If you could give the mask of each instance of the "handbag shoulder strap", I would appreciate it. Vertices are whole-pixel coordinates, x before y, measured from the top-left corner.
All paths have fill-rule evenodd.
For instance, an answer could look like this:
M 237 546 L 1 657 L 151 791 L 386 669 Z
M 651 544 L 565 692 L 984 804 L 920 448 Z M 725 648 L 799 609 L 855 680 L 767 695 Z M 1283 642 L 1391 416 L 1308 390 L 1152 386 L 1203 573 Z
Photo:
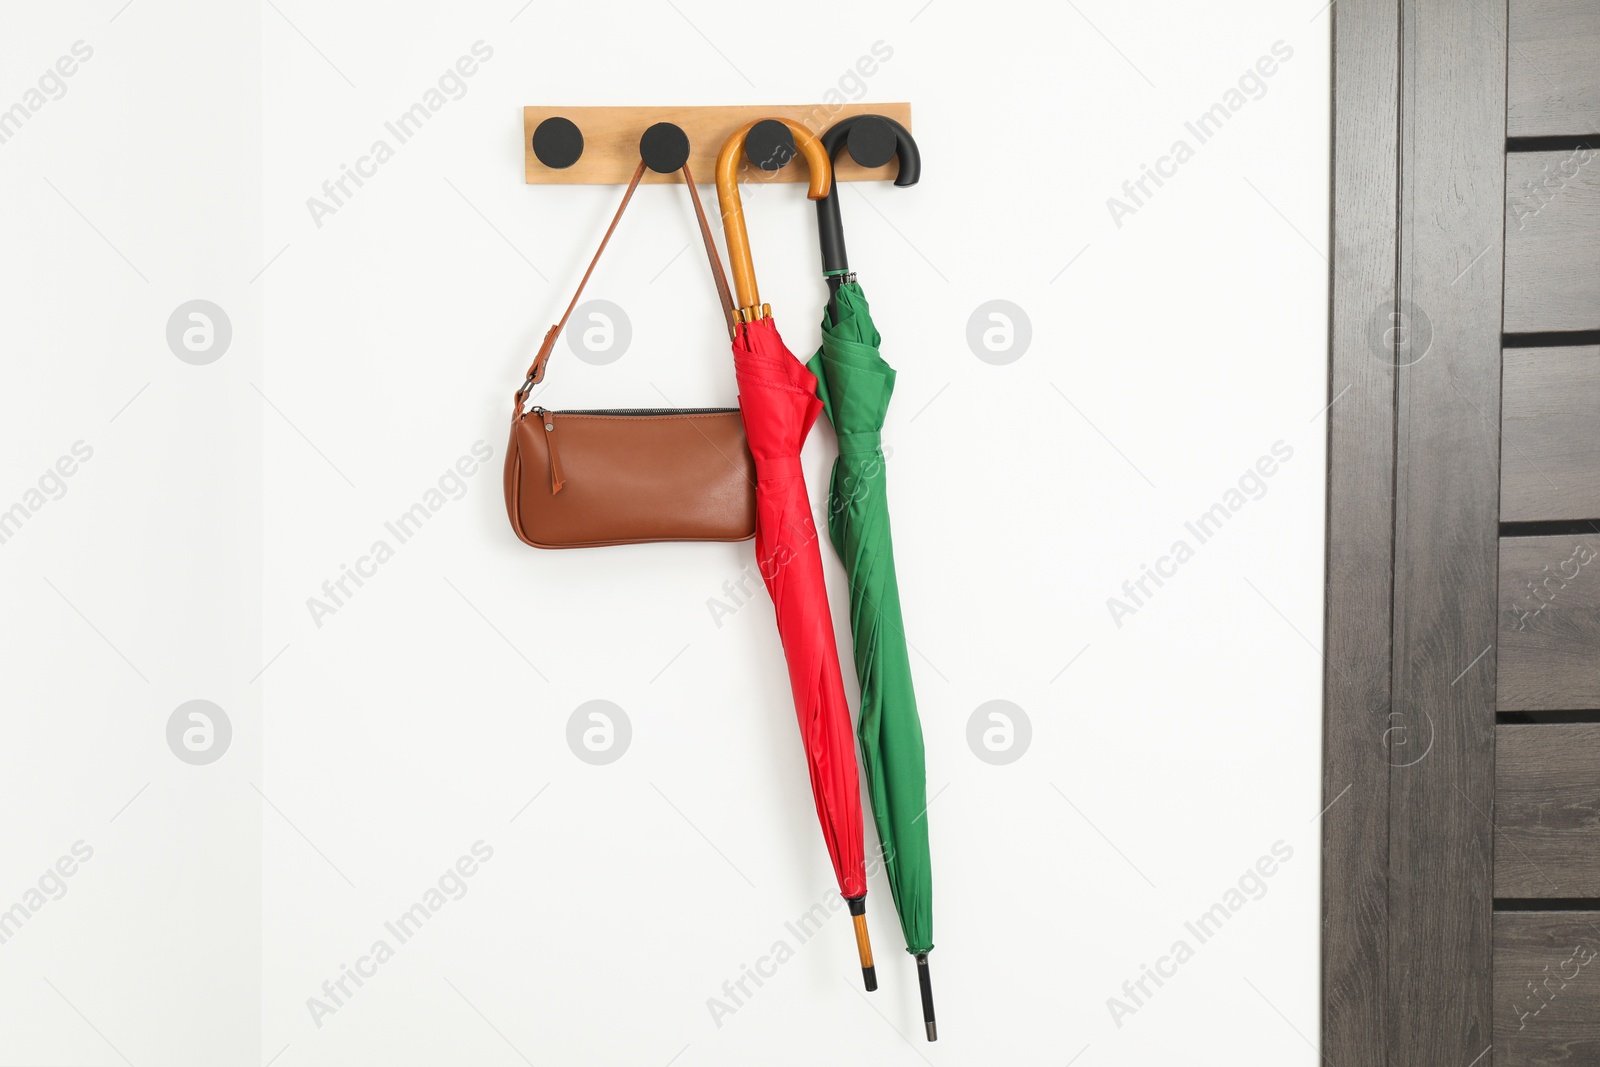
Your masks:
M 556 341 L 577 304 L 585 287 L 644 174 L 646 164 L 641 160 L 607 229 L 572 298 L 559 321 L 549 329 L 516 397 L 518 414 L 533 385 L 541 381 Z M 703 206 L 688 166 L 684 164 L 682 174 L 692 202 L 731 340 L 736 335 L 733 299 Z

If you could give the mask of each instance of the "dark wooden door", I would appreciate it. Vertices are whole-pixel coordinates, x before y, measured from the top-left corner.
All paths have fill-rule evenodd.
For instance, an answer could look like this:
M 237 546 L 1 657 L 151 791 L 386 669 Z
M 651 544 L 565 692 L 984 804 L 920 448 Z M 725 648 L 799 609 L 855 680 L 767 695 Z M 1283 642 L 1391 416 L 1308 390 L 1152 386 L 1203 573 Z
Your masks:
M 1324 764 L 1323 1057 L 1339 1067 L 1521 1067 L 1534 1064 L 1600 1065 L 1600 220 L 1600 0 L 1340 0 L 1333 10 L 1335 48 L 1330 448 Z

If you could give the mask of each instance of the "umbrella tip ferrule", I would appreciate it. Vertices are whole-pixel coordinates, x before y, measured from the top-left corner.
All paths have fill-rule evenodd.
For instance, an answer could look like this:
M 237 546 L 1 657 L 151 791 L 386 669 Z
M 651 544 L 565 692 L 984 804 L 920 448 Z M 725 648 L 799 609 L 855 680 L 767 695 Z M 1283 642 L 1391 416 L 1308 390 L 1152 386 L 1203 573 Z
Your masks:
M 928 954 L 924 952 L 915 954 L 927 1041 L 932 1042 L 937 1041 L 937 1031 L 932 989 L 928 963 Z
M 870 992 L 876 990 L 877 986 L 875 967 L 865 915 L 864 895 L 846 899 L 852 918 L 862 973 L 866 990 Z

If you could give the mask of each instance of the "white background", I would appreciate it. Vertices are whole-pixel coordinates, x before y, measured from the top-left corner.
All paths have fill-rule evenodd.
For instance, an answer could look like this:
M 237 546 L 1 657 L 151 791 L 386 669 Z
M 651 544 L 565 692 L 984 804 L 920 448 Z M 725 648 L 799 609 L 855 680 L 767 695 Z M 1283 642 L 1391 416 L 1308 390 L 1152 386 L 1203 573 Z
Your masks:
M 1329 14 L 1310 4 L 862 4 L 822 11 L 676 0 L 623 5 L 195 3 L 8 6 L 0 39 L 0 109 L 82 39 L 95 54 L 0 150 L 6 388 L 0 391 L 0 510 L 15 504 L 78 439 L 95 454 L 0 550 L 6 744 L 0 750 L 0 910 L 17 902 L 80 839 L 95 853 L 0 949 L 0 1063 L 147 1064 L 1021 1064 L 1316 1063 Z M 925 174 L 913 189 L 863 183 L 843 189 L 845 234 L 900 380 L 885 434 L 900 577 L 928 751 L 940 1042 L 923 1042 L 915 981 L 881 877 L 867 897 L 882 988 L 863 994 L 847 919 L 838 914 L 729 1015 L 707 1008 L 831 889 L 766 594 L 717 622 L 707 604 L 753 563 L 751 544 L 538 552 L 517 542 L 505 518 L 500 481 L 511 394 L 590 254 L 621 190 L 522 184 L 522 105 L 822 102 L 829 95 L 912 103 Z M 682 190 L 641 190 L 588 294 L 626 309 L 632 344 L 603 367 L 559 346 L 538 402 L 553 407 L 733 404 L 732 372 Z M 813 208 L 792 183 L 745 193 L 762 292 L 795 352 L 812 351 L 821 299 Z M 306 205 L 481 40 L 493 53 L 452 100 L 319 227 Z M 224 707 L 235 735 L 220 761 L 191 767 L 167 749 L 168 716 L 196 697 Z M 173 308 L 202 297 L 232 319 L 232 346 L 207 367 L 178 361 L 164 336 Z M 597 698 L 624 709 L 632 741 L 616 762 L 594 767 L 568 749 L 568 717 Z M 1011 363 L 980 360 L 966 340 L 973 312 L 997 298 L 1024 309 L 1032 341 Z M 985 763 L 967 743 L 973 713 L 994 699 L 1019 707 L 1032 739 L 1014 763 Z M 480 840 L 493 855 L 405 945 L 384 930 Z M 1205 945 L 1185 930 L 1281 840 L 1294 853 Z M 481 440 L 493 455 L 411 541 L 385 531 Z M 1186 130 L 1281 40 L 1293 52 L 1206 144 Z M 1187 529 L 1281 441 L 1293 453 L 1203 546 Z M 396 554 L 318 626 L 306 603 L 382 537 Z M 1194 155 L 1118 226 L 1106 202 L 1182 138 Z M 1118 625 L 1106 603 L 1182 538 L 1196 553 Z M 396 952 L 328 1015 L 307 1006 L 382 937 Z M 1184 939 L 1195 954 L 1138 1005 L 1122 989 Z M 823 494 L 834 445 L 824 422 L 805 452 L 814 500 Z M 842 575 L 825 547 L 837 625 L 845 625 Z M 882 41 L 871 77 L 848 73 Z

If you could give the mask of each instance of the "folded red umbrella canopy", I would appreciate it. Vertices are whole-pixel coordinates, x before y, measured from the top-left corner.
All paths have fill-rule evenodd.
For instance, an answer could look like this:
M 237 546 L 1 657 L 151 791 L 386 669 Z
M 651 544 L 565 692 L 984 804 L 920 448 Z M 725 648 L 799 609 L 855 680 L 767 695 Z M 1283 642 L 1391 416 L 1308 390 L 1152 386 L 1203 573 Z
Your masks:
M 732 344 L 740 407 L 757 473 L 757 520 L 755 544 L 759 569 L 773 600 L 818 815 L 839 887 L 853 917 L 864 981 L 869 992 L 877 986 L 864 914 L 865 876 L 862 809 L 852 726 L 823 576 L 818 534 L 800 464 L 800 449 L 823 408 L 816 395 L 816 377 L 786 348 L 757 292 L 737 182 L 739 159 L 752 123 L 737 131 L 722 147 L 717 164 L 717 185 L 738 301 L 738 332 Z M 811 169 L 810 198 L 821 199 L 831 185 L 831 163 L 818 141 L 804 126 L 784 121 Z
M 772 598 L 810 768 L 817 808 L 842 895 L 851 900 L 865 894 L 863 827 L 853 733 L 822 573 L 817 530 L 800 467 L 799 450 L 823 407 L 815 392 L 815 378 L 785 346 L 769 317 L 745 324 L 733 344 L 740 406 L 757 472 L 757 527 L 755 545 L 761 572 Z

